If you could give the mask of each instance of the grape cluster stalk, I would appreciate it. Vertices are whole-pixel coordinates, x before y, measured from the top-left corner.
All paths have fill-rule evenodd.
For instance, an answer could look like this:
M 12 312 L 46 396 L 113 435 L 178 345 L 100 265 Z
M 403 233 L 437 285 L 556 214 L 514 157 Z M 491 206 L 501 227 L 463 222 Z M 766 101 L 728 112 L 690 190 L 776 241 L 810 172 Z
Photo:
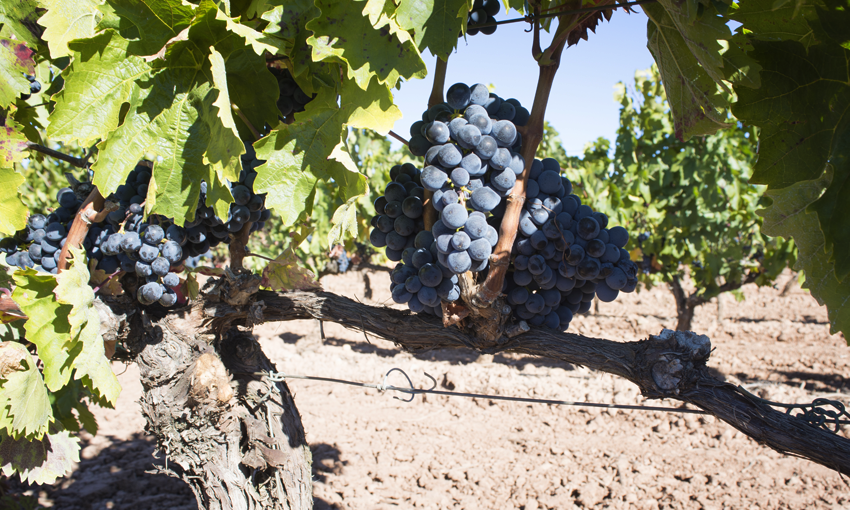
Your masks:
M 516 126 L 525 126 L 530 114 L 516 99 L 502 99 L 479 83 L 470 87 L 460 82 L 449 87 L 445 101 L 430 108 L 411 128 L 409 151 L 425 160 L 421 171 L 409 163 L 391 168 L 392 181 L 375 203 L 376 215 L 372 220 L 370 240 L 375 247 L 385 247 L 387 259 L 400 262 L 391 273 L 393 301 L 407 304 L 411 311 L 442 314 L 441 302 L 452 302 L 460 298 L 459 276 L 470 271 L 480 282 L 486 277 L 493 248 L 497 245 L 508 199 L 527 165 L 520 153 L 523 143 Z M 587 313 L 594 297 L 611 302 L 621 292 L 632 292 L 637 285 L 637 268 L 624 248 L 630 236 L 622 226 L 609 226 L 607 216 L 582 203 L 581 198 L 573 193 L 572 183 L 561 174 L 559 162 L 551 158 L 533 160 L 508 274 L 502 290 L 513 320 L 566 331 L 575 313 Z M 429 230 L 424 229 L 422 201 L 425 189 L 433 193 L 431 203 L 440 216 Z
M 182 284 L 178 274 L 187 266 L 193 266 L 219 244 L 228 243 L 250 223 L 250 232 L 261 230 L 272 213 L 265 207 L 265 196 L 253 193 L 254 169 L 261 164 L 252 151 L 242 156 L 243 169 L 237 181 L 230 184 L 230 192 L 233 198 L 226 219 L 217 217 L 214 210 L 206 205 L 207 183 L 202 180 L 199 201 L 192 218 L 180 226 L 173 219 L 154 214 L 145 217 L 144 206 L 151 179 L 152 165 L 144 160 L 130 171 L 126 179 L 107 200 L 117 207 L 106 215 L 103 221 L 91 225 L 82 243 L 89 260 L 96 261 L 96 268 L 110 275 L 134 275 L 136 296 L 139 303 L 146 305 L 157 303 L 165 307 L 174 306 L 179 299 L 175 290 Z M 66 242 L 70 227 L 83 202 L 71 188 L 63 188 L 57 194 L 58 207 L 48 215 L 32 214 L 25 228 L 12 237 L 0 240 L 0 253 L 5 253 L 6 264 L 55 274 L 61 250 Z M 132 290 L 133 284 L 124 280 L 126 290 Z

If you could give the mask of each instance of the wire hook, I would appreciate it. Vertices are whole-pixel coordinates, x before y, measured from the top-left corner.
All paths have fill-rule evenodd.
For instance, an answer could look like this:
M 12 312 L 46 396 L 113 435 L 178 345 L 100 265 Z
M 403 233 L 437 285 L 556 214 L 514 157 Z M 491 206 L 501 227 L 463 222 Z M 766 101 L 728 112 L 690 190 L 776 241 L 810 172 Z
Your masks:
M 389 389 L 405 393 L 410 393 L 410 399 L 404 399 L 397 396 L 392 397 L 396 399 L 407 403 L 412 402 L 418 391 L 417 391 L 408 375 L 400 368 L 393 368 L 384 375 L 383 382 L 377 386 L 377 389 L 382 392 Z M 389 375 L 396 371 L 400 372 L 405 378 L 410 386 L 409 390 L 392 386 L 388 386 L 387 382 Z

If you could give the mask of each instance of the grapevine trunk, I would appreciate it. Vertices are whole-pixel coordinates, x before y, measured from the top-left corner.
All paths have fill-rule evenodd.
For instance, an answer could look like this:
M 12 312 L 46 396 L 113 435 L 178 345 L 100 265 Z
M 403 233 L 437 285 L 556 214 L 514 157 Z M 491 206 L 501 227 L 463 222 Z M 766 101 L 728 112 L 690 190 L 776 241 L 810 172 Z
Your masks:
M 312 508 L 311 453 L 307 444 L 300 416 L 287 386 L 264 375 L 276 370 L 250 332 L 250 319 L 233 322 L 221 316 L 212 319 L 209 309 L 228 310 L 229 306 L 244 301 L 256 287 L 256 277 L 245 276 L 229 281 L 235 285 L 211 288 L 213 295 L 202 296 L 195 306 L 159 318 L 143 312 L 113 320 L 130 322 L 126 342 L 140 368 L 144 393 L 140 403 L 147 422 L 147 428 L 156 438 L 159 449 L 167 455 L 166 472 L 186 482 L 196 495 L 199 507 L 208 510 L 254 509 L 299 510 Z M 252 309 L 261 311 L 262 303 L 254 303 Z

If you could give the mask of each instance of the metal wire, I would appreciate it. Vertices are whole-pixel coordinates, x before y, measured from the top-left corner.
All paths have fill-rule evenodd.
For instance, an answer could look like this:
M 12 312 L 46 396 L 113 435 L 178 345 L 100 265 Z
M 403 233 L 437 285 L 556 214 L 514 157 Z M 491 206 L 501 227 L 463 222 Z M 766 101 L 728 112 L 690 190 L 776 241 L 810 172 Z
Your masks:
M 712 413 L 696 409 L 637 405 L 613 404 L 530 398 L 436 390 L 437 380 L 425 371 L 424 373 L 432 382 L 431 389 L 415 388 L 409 376 L 401 369 L 396 367 L 391 369 L 385 374 L 381 383 L 366 383 L 336 378 L 289 374 L 278 372 L 256 372 L 252 375 L 265 377 L 274 382 L 282 382 L 288 379 L 312 380 L 375 389 L 381 392 L 394 391 L 409 394 L 410 398 L 404 399 L 394 396 L 393 398 L 406 402 L 412 402 L 416 394 L 431 394 L 455 397 L 477 398 L 517 402 L 599 408 L 708 415 Z M 842 419 L 843 417 L 850 418 L 850 414 L 842 402 L 821 397 L 808 404 L 789 404 L 774 402 L 758 397 L 739 385 L 738 390 L 755 402 L 786 409 L 786 414 L 791 414 L 796 408 L 803 412 L 793 415 L 811 426 L 833 433 L 839 433 L 841 425 L 850 425 L 850 419 Z M 410 386 L 406 388 L 387 384 L 388 378 L 394 372 L 402 373 Z M 271 392 L 262 397 L 260 403 L 270 396 Z M 835 410 L 822 408 L 827 406 L 835 408 Z
M 437 381 L 426 371 L 425 375 L 432 381 L 432 387 L 427 389 L 415 388 L 409 376 L 400 368 L 393 368 L 386 373 L 381 384 L 359 382 L 327 377 L 287 374 L 279 372 L 258 372 L 253 375 L 266 377 L 272 381 L 279 382 L 289 379 L 313 380 L 376 389 L 381 392 L 388 391 L 396 391 L 410 395 L 410 399 L 404 399 L 394 396 L 398 400 L 410 403 L 417 394 L 431 394 L 455 397 L 478 398 L 496 400 L 554 405 L 630 410 L 651 411 L 692 414 L 710 414 L 704 411 L 695 409 L 653 406 L 613 404 L 530 398 L 436 390 Z M 399 387 L 387 384 L 388 377 L 396 371 L 401 373 L 407 380 L 409 388 Z
M 516 18 L 487 23 L 477 24 L 472 27 L 478 29 L 488 27 L 521 22 L 533 23 L 534 19 L 541 19 L 555 17 L 563 15 L 579 14 L 598 11 L 609 10 L 613 10 L 619 8 L 627 8 L 633 6 L 649 3 L 654 3 L 659 0 L 637 0 L 632 2 L 628 2 L 602 6 L 589 7 L 585 8 L 560 11 L 551 13 L 546 13 L 535 15 L 530 14 L 521 18 Z

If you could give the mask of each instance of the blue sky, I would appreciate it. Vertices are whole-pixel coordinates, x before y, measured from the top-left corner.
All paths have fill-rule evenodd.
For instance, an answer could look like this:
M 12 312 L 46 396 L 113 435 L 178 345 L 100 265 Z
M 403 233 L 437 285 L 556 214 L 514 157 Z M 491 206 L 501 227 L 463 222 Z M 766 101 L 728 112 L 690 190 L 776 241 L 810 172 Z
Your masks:
M 652 66 L 653 59 L 646 47 L 646 16 L 639 11 L 629 15 L 620 10 L 614 12 L 610 22 L 602 22 L 587 40 L 564 50 L 545 117 L 559 132 L 569 155 L 580 155 L 584 145 L 600 136 L 613 140 L 618 126 L 618 104 L 613 100 L 614 85 L 620 81 L 630 84 L 636 71 Z M 516 98 L 530 110 L 537 82 L 538 68 L 531 55 L 532 33 L 526 33 L 527 23 L 500 25 L 492 36 L 479 34 L 460 41 L 457 49 L 448 62 L 446 88 L 455 82 L 493 84 L 497 94 L 504 98 Z M 395 91 L 395 102 L 405 116 L 394 125 L 394 131 L 408 139 L 410 124 L 420 119 L 430 93 L 435 57 L 424 54 L 429 74 L 424 80 L 411 80 Z M 498 20 L 520 17 L 516 11 L 497 15 Z M 543 31 L 541 43 L 544 49 L 552 37 Z

